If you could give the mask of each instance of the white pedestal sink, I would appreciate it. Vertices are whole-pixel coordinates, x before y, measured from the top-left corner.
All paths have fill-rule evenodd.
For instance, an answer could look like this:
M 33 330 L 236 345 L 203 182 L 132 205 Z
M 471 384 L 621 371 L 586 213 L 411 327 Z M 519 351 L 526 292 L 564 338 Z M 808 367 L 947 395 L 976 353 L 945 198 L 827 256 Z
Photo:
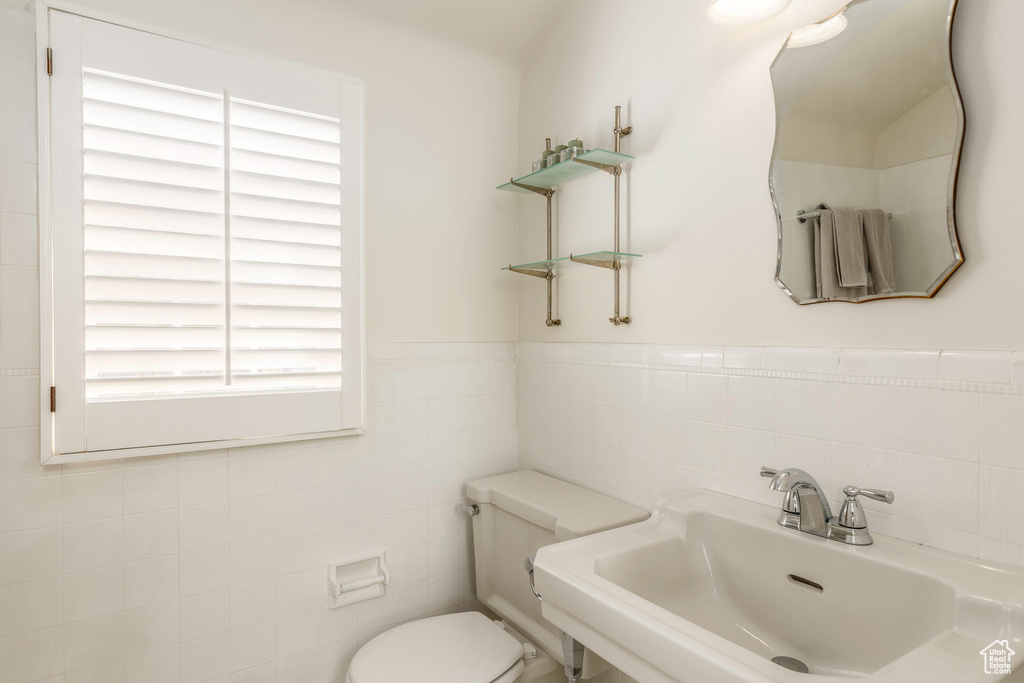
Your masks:
M 535 578 L 545 618 L 642 683 L 820 682 L 854 678 L 890 683 L 919 683 L 1024 681 L 1024 572 L 876 535 L 874 546 L 854 547 L 777 526 L 777 509 L 711 492 L 696 490 L 668 500 L 645 522 L 542 548 L 535 559 Z M 1007 640 L 1019 660 L 1011 676 L 986 674 L 982 649 L 997 640 Z M 771 661 L 777 657 L 796 659 L 809 671 L 802 674 Z

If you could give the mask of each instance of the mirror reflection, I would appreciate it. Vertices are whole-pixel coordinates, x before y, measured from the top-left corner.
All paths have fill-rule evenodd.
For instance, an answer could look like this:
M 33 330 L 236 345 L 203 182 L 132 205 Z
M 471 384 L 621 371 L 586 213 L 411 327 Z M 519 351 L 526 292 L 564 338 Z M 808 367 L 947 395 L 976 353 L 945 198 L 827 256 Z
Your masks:
M 777 111 L 777 130 L 770 180 L 779 222 L 779 257 L 776 281 L 799 304 L 829 301 L 860 301 L 901 296 L 931 297 L 963 261 L 953 218 L 954 191 L 963 131 L 963 113 L 950 59 L 949 32 L 956 3 L 949 0 L 858 0 L 828 19 L 792 34 L 771 68 Z

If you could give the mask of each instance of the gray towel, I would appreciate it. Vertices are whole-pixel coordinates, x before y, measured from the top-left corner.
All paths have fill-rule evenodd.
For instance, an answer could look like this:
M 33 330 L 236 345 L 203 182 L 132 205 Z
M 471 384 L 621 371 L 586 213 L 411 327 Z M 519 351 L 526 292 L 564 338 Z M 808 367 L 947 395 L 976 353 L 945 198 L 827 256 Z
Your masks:
M 864 287 L 868 285 L 868 274 L 866 250 L 864 235 L 864 221 L 862 213 L 855 209 L 840 208 L 831 210 L 835 252 L 836 268 L 839 285 L 844 288 L 855 287 Z M 828 209 L 827 205 L 821 205 L 818 209 Z
M 871 293 L 883 294 L 895 292 L 895 278 L 893 264 L 890 222 L 886 213 L 879 209 L 870 209 L 861 211 L 864 218 L 864 238 L 866 245 L 869 272 L 872 280 Z
M 867 286 L 846 287 L 840 285 L 837 267 L 837 254 L 835 238 L 835 225 L 836 221 L 834 211 L 828 205 L 822 204 L 818 207 L 820 214 L 818 218 L 811 219 L 814 238 L 814 252 L 817 298 L 828 300 L 835 299 L 848 299 L 862 297 L 868 295 Z

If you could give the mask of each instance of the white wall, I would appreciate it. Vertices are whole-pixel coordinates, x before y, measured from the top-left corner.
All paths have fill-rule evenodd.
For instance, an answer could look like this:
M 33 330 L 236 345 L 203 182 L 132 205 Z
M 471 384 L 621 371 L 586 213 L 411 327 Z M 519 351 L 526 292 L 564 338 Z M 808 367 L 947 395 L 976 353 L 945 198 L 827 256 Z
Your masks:
M 366 210 L 367 340 L 372 341 L 507 341 L 515 338 L 515 288 L 498 269 L 516 249 L 516 208 L 513 200 L 492 191 L 515 165 L 519 67 L 479 56 L 344 12 L 340 3 L 316 0 L 294 2 L 209 0 L 86 0 L 78 4 L 182 32 L 364 78 L 366 82 Z
M 1006 302 L 1022 290 L 1024 241 L 1013 199 L 1019 179 L 1017 152 L 1024 140 L 1017 114 L 1024 108 L 1024 83 L 1013 68 L 1024 56 L 1017 28 L 1024 19 L 1024 4 L 1007 0 L 960 4 L 953 43 L 968 123 L 958 205 L 959 226 L 967 261 L 934 300 L 883 301 L 858 306 L 832 303 L 799 308 L 775 286 L 776 228 L 766 181 L 774 136 L 774 105 L 768 68 L 788 32 L 842 7 L 843 0 L 796 0 L 780 18 L 751 28 L 727 30 L 711 25 L 703 16 L 706 3 L 651 0 L 631 4 L 629 13 L 610 0 L 569 0 L 558 21 L 574 27 L 572 40 L 546 40 L 524 71 L 520 107 L 520 170 L 527 168 L 548 135 L 560 140 L 579 134 L 588 146 L 611 145 L 612 106 L 624 104 L 635 133 L 623 142 L 623 151 L 637 155 L 624 184 L 625 249 L 646 255 L 628 267 L 626 298 L 633 325 L 615 328 L 606 321 L 611 312 L 610 274 L 580 265 L 561 269 L 558 282 L 560 328 L 545 328 L 543 289 L 531 280 L 520 284 L 520 339 L 525 340 L 905 348 L 1023 348 L 1024 317 L 1006 315 Z M 557 250 L 559 255 L 611 248 L 611 180 L 597 175 L 564 187 L 557 196 Z M 543 253 L 543 205 L 540 199 L 520 198 L 520 259 L 531 260 Z
M 958 119 L 951 89 L 946 85 L 895 121 L 879 136 L 874 166 L 881 169 L 922 160 L 933 157 L 949 154 L 954 146 L 957 130 Z
M 497 269 L 515 249 L 516 205 L 492 190 L 514 164 L 518 68 L 348 19 L 331 3 L 308 2 L 108 2 L 95 5 L 167 27 L 366 78 L 367 184 L 368 435 L 362 437 L 45 468 L 39 467 L 39 370 L 36 207 L 34 15 L 0 6 L 0 678 L 6 683 L 197 683 L 201 681 L 340 682 L 357 647 L 384 628 L 419 616 L 475 607 L 470 528 L 457 509 L 465 481 L 512 469 L 515 455 L 514 362 L 515 288 Z M 373 549 L 388 550 L 395 584 L 385 598 L 332 611 L 326 609 L 326 562 Z M 441 340 L 478 343 L 381 343 L 406 340 Z

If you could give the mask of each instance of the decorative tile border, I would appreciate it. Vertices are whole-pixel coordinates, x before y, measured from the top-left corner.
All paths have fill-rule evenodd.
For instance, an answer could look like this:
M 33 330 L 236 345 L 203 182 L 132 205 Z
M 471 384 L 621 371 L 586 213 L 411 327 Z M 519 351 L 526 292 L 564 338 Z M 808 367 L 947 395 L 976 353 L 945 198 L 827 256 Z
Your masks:
M 527 342 L 519 344 L 519 359 L 533 362 L 628 368 L 693 373 L 900 387 L 994 394 L 1024 395 L 1024 352 L 956 351 L 929 351 L 764 347 L 674 347 L 630 345 L 556 344 Z M 972 381 L 967 378 L 992 379 L 1005 377 L 1006 381 Z

